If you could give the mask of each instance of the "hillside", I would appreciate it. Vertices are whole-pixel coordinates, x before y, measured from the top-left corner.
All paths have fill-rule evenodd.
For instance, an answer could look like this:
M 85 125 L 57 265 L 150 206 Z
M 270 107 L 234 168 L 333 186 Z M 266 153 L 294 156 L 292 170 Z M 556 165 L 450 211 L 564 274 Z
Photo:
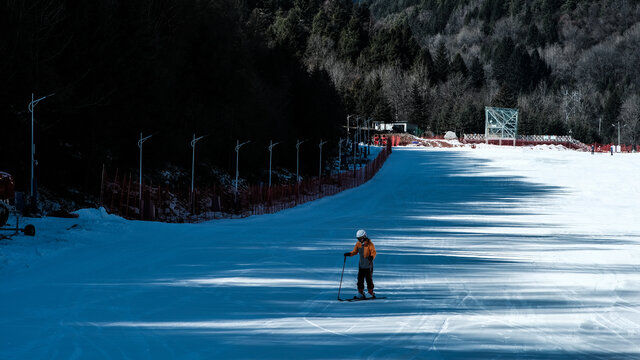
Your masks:
M 640 65 L 640 4 L 636 1 L 464 1 L 391 1 L 373 0 L 354 5 L 350 18 L 334 28 L 342 30 L 328 36 L 312 27 L 305 58 L 310 65 L 327 69 L 350 106 L 349 111 L 365 113 L 369 116 L 413 121 L 421 125 L 421 129 L 438 133 L 454 129 L 458 132 L 482 132 L 484 122 L 483 109 L 487 104 L 521 109 L 520 132 L 524 134 L 570 134 L 584 142 L 617 142 L 617 126 L 620 121 L 622 142 L 637 144 L 640 133 L 640 76 L 636 70 Z M 325 18 L 334 19 L 333 11 L 330 1 L 324 3 Z M 374 108 L 368 101 L 373 98 L 372 103 L 387 103 Z
M 524 0 L 360 1 L 343 0 L 151 1 L 95 1 L 72 5 L 63 0 L 38 0 L 29 5 L 19 2 L 0 3 L 0 51 L 0 116 L 4 119 L 0 166 L 15 176 L 20 191 L 28 184 L 30 116 L 27 106 L 33 91 L 36 97 L 56 93 L 36 107 L 35 128 L 38 185 L 72 195 L 80 192 L 96 194 L 103 164 L 112 171 L 137 172 L 138 162 L 137 140 L 141 133 L 155 135 L 145 146 L 145 181 L 188 187 L 191 155 L 190 140 L 194 133 L 210 135 L 199 147 L 196 163 L 197 183 L 216 183 L 219 174 L 235 172 L 235 142 L 252 140 L 244 149 L 243 177 L 254 183 L 266 181 L 269 141 L 281 141 L 273 167 L 292 170 L 295 166 L 295 144 L 298 139 L 329 140 L 323 162 L 331 164 L 347 113 L 382 121 L 410 121 L 419 125 L 419 134 L 441 134 L 451 129 L 459 134 L 484 132 L 484 107 L 488 105 L 520 108 L 520 134 L 569 134 L 583 142 L 616 142 L 619 128 L 622 143 L 637 144 L 640 134 L 640 2 L 631 0 L 583 1 Z M 315 174 L 318 161 L 302 161 L 301 174 Z M 172 181 L 162 176 L 171 172 Z

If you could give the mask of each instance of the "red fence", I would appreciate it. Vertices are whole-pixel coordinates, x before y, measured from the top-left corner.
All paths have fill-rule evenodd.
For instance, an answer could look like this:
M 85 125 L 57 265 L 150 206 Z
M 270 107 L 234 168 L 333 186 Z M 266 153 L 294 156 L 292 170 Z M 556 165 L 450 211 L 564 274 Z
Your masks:
M 232 187 L 213 186 L 197 188 L 193 195 L 187 190 L 143 183 L 142 201 L 140 200 L 139 183 L 129 175 L 119 176 L 118 170 L 112 179 L 103 171 L 100 200 L 102 205 L 110 213 L 119 215 L 126 218 L 175 222 L 192 222 L 219 218 L 242 217 L 253 215 L 272 213 L 356 187 L 370 180 L 382 166 L 391 152 L 390 141 L 387 147 L 381 151 L 375 159 L 359 169 L 351 169 L 345 172 L 305 180 L 298 183 L 268 186 L 264 185 L 253 185 L 239 189 L 237 195 Z
M 604 144 L 594 143 L 588 146 L 588 151 L 601 152 L 607 153 L 610 152 L 612 147 L 614 148 L 614 152 L 616 152 L 616 146 L 618 145 L 612 144 Z M 638 152 L 640 149 L 640 147 L 636 145 L 620 145 L 620 152 Z

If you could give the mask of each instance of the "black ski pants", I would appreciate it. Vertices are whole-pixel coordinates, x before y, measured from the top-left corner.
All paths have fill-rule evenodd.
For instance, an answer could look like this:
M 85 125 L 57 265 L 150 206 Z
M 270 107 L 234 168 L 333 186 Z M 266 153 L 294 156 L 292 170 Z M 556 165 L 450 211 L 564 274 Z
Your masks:
M 369 291 L 373 291 L 374 287 L 374 282 L 373 284 L 372 276 L 373 268 L 359 268 L 358 275 L 358 279 L 357 284 L 358 292 L 362 293 L 364 290 L 364 284 L 365 278 L 367 283 L 367 288 Z

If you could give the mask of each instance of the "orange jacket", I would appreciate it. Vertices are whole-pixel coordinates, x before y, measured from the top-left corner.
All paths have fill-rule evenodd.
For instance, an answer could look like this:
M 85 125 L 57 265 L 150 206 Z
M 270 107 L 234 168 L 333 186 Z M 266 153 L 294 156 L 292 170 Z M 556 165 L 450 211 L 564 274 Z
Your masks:
M 368 257 L 371 256 L 375 259 L 376 253 L 375 247 L 372 241 L 369 238 L 368 241 L 365 241 L 364 245 L 357 241 L 354 247 L 353 251 L 351 251 L 349 256 L 353 256 L 360 253 L 360 257 L 359 266 L 361 268 L 367 268 L 371 267 L 371 263 L 369 262 Z

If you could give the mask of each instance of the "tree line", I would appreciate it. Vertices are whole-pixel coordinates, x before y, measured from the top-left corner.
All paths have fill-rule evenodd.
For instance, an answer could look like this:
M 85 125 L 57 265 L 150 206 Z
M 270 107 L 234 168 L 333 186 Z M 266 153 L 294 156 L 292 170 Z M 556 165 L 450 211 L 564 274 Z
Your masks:
M 640 4 L 632 0 L 587 1 L 561 0 L 445 0 L 441 1 L 411 0 L 396 2 L 376 0 L 354 2 L 341 0 L 290 2 L 256 2 L 251 17 L 260 14 L 268 42 L 291 48 L 310 70 L 325 69 L 341 95 L 348 112 L 362 113 L 384 121 L 414 121 L 424 133 L 440 133 L 451 129 L 458 133 L 483 131 L 485 105 L 520 108 L 521 132 L 527 134 L 570 134 L 583 142 L 617 142 L 617 126 L 620 121 L 623 142 L 636 143 L 640 134 L 638 92 L 640 78 L 636 70 L 640 62 Z M 293 39 L 293 34 L 304 34 L 303 39 Z
M 190 141 L 194 133 L 208 136 L 197 144 L 196 162 L 200 181 L 219 181 L 218 172 L 234 173 L 236 140 L 252 140 L 242 151 L 243 177 L 262 182 L 268 162 L 267 148 L 270 140 L 283 142 L 274 151 L 274 167 L 295 168 L 295 139 L 309 139 L 309 144 L 338 137 L 346 115 L 340 97 L 325 70 L 310 71 L 288 50 L 268 44 L 257 34 L 249 32 L 245 11 L 233 0 L 198 1 L 143 0 L 137 1 L 99 0 L 79 3 L 65 0 L 0 1 L 0 116 L 2 123 L 0 146 L 0 168 L 13 174 L 21 191 L 29 188 L 31 114 L 27 109 L 33 91 L 36 97 L 56 93 L 35 107 L 36 176 L 41 185 L 64 193 L 89 192 L 95 195 L 103 164 L 109 169 L 136 173 L 139 160 L 137 142 L 141 132 L 152 137 L 144 143 L 144 164 L 146 181 L 157 183 L 165 181 L 187 188 L 190 181 L 191 151 Z M 317 160 L 301 163 L 302 174 L 317 173 Z M 317 159 L 317 146 L 305 144 L 302 153 Z
M 155 181 L 164 181 L 162 169 L 185 174 L 190 164 L 191 134 L 210 136 L 198 144 L 197 172 L 206 182 L 218 179 L 217 168 L 230 173 L 235 169 L 235 140 L 253 140 L 242 150 L 247 179 L 264 181 L 269 140 L 284 142 L 274 167 L 295 168 L 294 144 L 298 138 L 317 144 L 321 138 L 336 142 L 348 113 L 383 121 L 410 121 L 418 124 L 421 134 L 441 134 L 451 129 L 459 134 L 483 132 L 485 105 L 520 108 L 520 134 L 570 134 L 583 142 L 616 142 L 619 122 L 623 142 L 636 144 L 640 135 L 640 72 L 640 4 L 633 0 L 440 0 L 407 0 L 400 2 L 377 0 L 142 0 L 133 2 L 98 0 L 79 4 L 65 0 L 36 0 L 29 2 L 0 2 L 0 116 L 3 120 L 0 165 L 28 182 L 30 113 L 26 110 L 32 91 L 36 96 L 57 93 L 36 107 L 36 145 L 40 183 L 90 191 L 103 165 L 135 171 L 138 159 L 136 142 L 140 132 L 155 135 L 145 145 L 145 166 Z M 318 162 L 303 162 L 301 172 L 314 174 Z M 188 183 L 188 176 L 179 176 L 170 181 Z

